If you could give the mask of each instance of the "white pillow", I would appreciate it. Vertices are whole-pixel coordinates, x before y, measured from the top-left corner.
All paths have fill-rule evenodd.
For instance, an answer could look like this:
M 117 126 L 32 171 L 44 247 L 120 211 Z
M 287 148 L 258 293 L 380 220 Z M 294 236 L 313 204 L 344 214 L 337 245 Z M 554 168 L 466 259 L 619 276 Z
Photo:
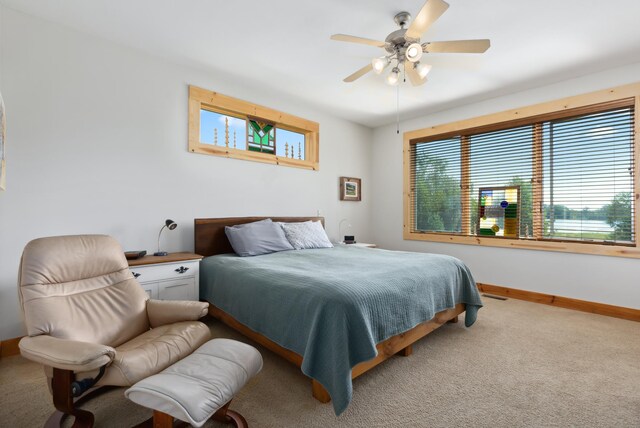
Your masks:
M 273 222 L 270 218 L 260 221 L 233 226 L 232 227 L 226 226 L 225 231 L 227 237 L 232 247 L 237 254 L 242 257 L 253 256 L 294 249 L 289 243 L 281 227 Z
M 286 238 L 295 249 L 329 248 L 333 247 L 320 221 L 306 221 L 308 222 L 294 223 L 282 223 L 281 225 L 285 233 Z

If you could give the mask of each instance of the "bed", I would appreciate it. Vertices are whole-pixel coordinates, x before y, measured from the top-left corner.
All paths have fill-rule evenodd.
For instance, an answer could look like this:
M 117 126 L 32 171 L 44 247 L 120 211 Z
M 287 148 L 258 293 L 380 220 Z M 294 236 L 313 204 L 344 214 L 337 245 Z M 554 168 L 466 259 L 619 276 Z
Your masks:
M 206 257 L 201 261 L 200 284 L 200 297 L 210 303 L 210 314 L 226 324 L 299 366 L 304 374 L 312 379 L 312 395 L 322 402 L 332 401 L 337 416 L 346 409 L 352 397 L 352 380 L 395 354 L 410 356 L 413 343 L 447 322 L 457 322 L 459 314 L 466 310 L 465 323 L 468 328 L 474 323 L 478 310 L 482 305 L 476 285 L 467 267 L 459 260 L 449 256 L 341 246 L 330 248 L 284 251 L 252 257 L 237 257 L 224 233 L 224 227 L 257 221 L 267 217 L 195 219 L 195 252 Z M 325 222 L 322 217 L 271 217 L 273 221 L 296 222 L 311 220 Z

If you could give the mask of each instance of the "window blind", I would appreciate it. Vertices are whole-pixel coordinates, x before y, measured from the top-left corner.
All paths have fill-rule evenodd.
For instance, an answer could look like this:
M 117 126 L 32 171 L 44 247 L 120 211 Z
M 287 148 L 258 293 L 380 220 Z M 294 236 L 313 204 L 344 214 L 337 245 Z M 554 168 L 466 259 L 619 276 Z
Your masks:
M 461 222 L 462 212 L 460 179 L 461 175 L 461 149 L 459 136 L 446 139 L 417 144 L 413 146 L 410 160 L 411 164 L 412 201 L 413 205 L 411 220 L 412 230 L 435 232 L 461 232 Z
M 631 100 L 583 108 L 577 112 L 559 112 L 528 122 L 504 123 L 423 141 L 412 142 L 410 154 L 410 228 L 412 232 L 461 234 L 470 236 L 487 235 L 487 214 L 502 202 L 517 219 L 517 227 L 508 234 L 504 232 L 505 220 L 495 221 L 489 234 L 524 239 L 630 244 L 635 241 L 634 218 L 634 109 Z M 496 200 L 493 207 L 483 207 L 491 196 L 507 199 L 506 193 L 517 191 L 517 197 L 509 202 Z
M 532 191 L 533 169 L 533 153 L 532 148 L 534 125 L 523 126 L 473 135 L 469 136 L 470 160 L 470 184 L 471 188 L 469 204 L 471 208 L 469 214 L 472 226 L 471 230 L 477 232 L 478 214 L 479 188 L 496 188 L 510 186 L 519 186 L 520 192 L 520 203 L 518 208 L 519 220 L 518 237 L 530 237 L 533 231 Z
M 634 204 L 631 196 L 634 192 L 634 160 L 633 137 L 634 112 L 632 106 L 587 115 L 546 122 L 543 128 L 544 196 L 544 226 L 543 235 L 545 239 L 592 240 L 619 242 L 634 242 L 633 220 Z

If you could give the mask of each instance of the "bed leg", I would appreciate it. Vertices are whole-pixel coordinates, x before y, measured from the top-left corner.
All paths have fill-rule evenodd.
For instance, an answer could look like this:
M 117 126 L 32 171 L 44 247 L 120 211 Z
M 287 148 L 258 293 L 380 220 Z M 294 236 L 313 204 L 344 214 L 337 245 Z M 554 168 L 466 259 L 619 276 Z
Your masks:
M 408 345 L 408 346 L 400 350 L 397 354 L 398 355 L 405 357 L 411 356 L 413 352 L 413 348 L 412 345 Z
M 318 382 L 314 379 L 312 379 L 312 394 L 314 398 L 323 403 L 328 403 L 331 399 L 330 395 L 328 393 L 324 387 Z
M 449 320 L 448 323 L 457 323 L 459 319 L 458 315 L 456 315 L 456 316 Z

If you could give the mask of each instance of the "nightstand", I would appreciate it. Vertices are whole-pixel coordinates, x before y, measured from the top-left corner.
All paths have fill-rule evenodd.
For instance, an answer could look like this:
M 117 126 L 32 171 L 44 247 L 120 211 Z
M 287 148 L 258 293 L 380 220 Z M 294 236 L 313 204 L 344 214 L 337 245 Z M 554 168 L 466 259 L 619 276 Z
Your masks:
M 338 244 L 341 245 L 356 247 L 373 248 L 377 248 L 377 246 L 376 244 L 368 243 L 361 243 L 359 242 L 351 244 L 345 244 L 341 242 L 341 243 Z
M 192 253 L 180 252 L 182 253 L 170 253 L 166 256 L 146 256 L 133 260 L 128 260 L 131 271 L 150 298 L 164 300 L 199 300 L 199 266 L 202 256 Z

